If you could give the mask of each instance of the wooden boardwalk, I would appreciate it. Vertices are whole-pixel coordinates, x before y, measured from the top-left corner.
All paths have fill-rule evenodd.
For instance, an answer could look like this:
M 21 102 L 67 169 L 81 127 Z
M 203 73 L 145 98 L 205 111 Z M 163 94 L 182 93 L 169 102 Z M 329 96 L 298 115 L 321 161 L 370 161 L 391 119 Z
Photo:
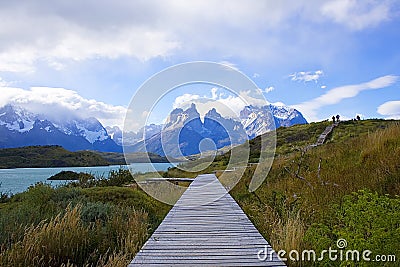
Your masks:
M 333 131 L 334 127 L 338 126 L 339 123 L 337 122 L 326 127 L 324 131 L 318 138 L 316 143 L 312 144 L 309 145 L 304 148 L 307 150 L 324 144 L 326 139 L 329 134 Z
M 325 131 L 320 135 L 315 145 L 317 146 L 320 145 L 324 144 L 325 141 L 327 136 L 334 130 L 332 129 L 338 125 L 338 123 L 334 123 L 326 127 Z
M 138 182 L 140 183 L 155 182 L 161 182 L 165 181 L 174 182 L 193 182 L 194 180 L 194 178 L 147 178 L 142 181 Z
M 273 250 L 268 243 L 257 230 L 234 200 L 218 180 L 214 174 L 208 174 L 198 176 L 191 184 L 147 242 L 132 261 L 129 267 L 138 266 L 286 266 L 283 262 L 279 260 L 275 253 L 268 253 Z M 260 250 L 264 250 L 268 251 L 265 261 L 259 260 L 258 255 Z M 265 252 L 259 255 L 264 256 Z

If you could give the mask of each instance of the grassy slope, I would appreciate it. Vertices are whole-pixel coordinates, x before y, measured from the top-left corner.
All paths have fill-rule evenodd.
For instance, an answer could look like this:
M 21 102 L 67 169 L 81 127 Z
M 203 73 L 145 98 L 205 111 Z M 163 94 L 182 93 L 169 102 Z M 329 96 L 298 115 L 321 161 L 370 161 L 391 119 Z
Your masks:
M 107 161 L 100 156 L 90 151 L 84 151 L 70 152 L 59 146 L 27 146 L 29 147 L 1 149 L 0 152 L 0 168 L 13 168 L 36 167 L 62 167 L 71 166 L 75 167 L 86 166 L 99 166 L 110 165 Z
M 310 150 L 301 157 L 301 152 L 294 152 L 276 158 L 266 180 L 255 193 L 249 193 L 245 188 L 251 177 L 251 169 L 247 174 L 231 192 L 232 195 L 254 223 L 259 230 L 272 244 L 275 250 L 284 249 L 288 251 L 295 249 L 327 249 L 334 246 L 337 239 L 345 237 L 351 249 L 379 251 L 383 253 L 397 253 L 400 249 L 400 213 L 398 209 L 400 190 L 400 125 L 396 121 L 368 120 L 359 122 L 344 122 L 337 127 L 326 144 Z M 377 223 L 384 213 L 394 218 Z M 295 176 L 300 164 L 299 175 L 307 180 L 311 186 Z M 301 266 L 312 266 L 310 262 L 304 262 Z M 335 266 L 341 263 L 324 263 Z M 299 265 L 289 261 L 290 266 Z M 372 196 L 370 192 L 376 192 L 376 196 Z
M 271 243 L 276 250 L 283 249 L 287 251 L 294 249 L 328 249 L 330 245 L 334 248 L 337 238 L 345 237 L 352 248 L 364 249 L 368 248 L 376 252 L 388 253 L 400 250 L 400 213 L 395 195 L 400 195 L 400 127 L 398 121 L 368 120 L 342 122 L 328 138 L 325 145 L 311 149 L 302 156 L 300 149 L 316 141 L 329 122 L 314 123 L 278 129 L 276 155 L 272 168 L 265 181 L 256 192 L 250 193 L 247 189 L 254 167 L 247 169 L 245 175 L 231 192 L 233 196 L 259 230 Z M 216 160 L 205 172 L 209 172 L 213 169 L 222 169 L 229 158 L 229 152 L 223 156 L 219 156 Z M 250 160 L 259 156 L 260 139 L 250 140 Z M 172 168 L 165 176 L 189 176 Z M 383 216 L 378 211 L 392 215 L 391 223 L 377 219 Z M 307 183 L 294 175 L 301 166 L 298 175 L 306 179 Z M 310 262 L 303 262 L 301 266 L 312 266 Z M 341 263 L 340 262 L 323 264 L 335 266 Z M 288 262 L 292 266 L 298 266 L 298 263 Z M 360 210 L 365 210 L 361 215 L 356 213 Z M 356 238 L 350 234 L 359 232 Z M 358 219 L 355 227 L 351 222 Z M 377 196 L 371 196 L 371 192 L 376 192 Z M 243 145 L 234 149 L 243 149 Z M 381 248 L 386 239 L 386 245 Z M 374 210 L 377 205 L 381 207 Z M 365 219 L 366 215 L 371 221 Z M 397 213 L 392 209 L 397 209 Z

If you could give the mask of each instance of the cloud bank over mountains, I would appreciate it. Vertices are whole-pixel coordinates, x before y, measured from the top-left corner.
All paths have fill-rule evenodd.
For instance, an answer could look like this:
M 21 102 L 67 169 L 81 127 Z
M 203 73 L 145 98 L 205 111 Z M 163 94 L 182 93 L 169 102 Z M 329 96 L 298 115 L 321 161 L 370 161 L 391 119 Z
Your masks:
M 100 120 L 103 125 L 117 126 L 122 127 L 124 118 L 126 112 L 126 108 L 121 106 L 115 106 L 98 101 L 94 99 L 87 99 L 81 96 L 75 91 L 62 88 L 37 87 L 33 87 L 27 90 L 11 87 L 2 87 L 1 89 L 2 93 L 0 97 L 0 107 L 10 104 L 23 107 L 25 109 L 38 114 L 43 114 L 50 118 L 63 118 L 67 119 L 72 118 L 83 118 L 94 117 Z
M 0 90 L 4 91 L 0 98 L 0 107 L 10 104 L 22 107 L 27 110 L 39 114 L 43 114 L 50 118 L 81 118 L 96 117 L 104 126 L 117 126 L 122 129 L 127 109 L 126 107 L 113 105 L 92 99 L 88 99 L 83 97 L 75 91 L 63 88 L 39 87 L 32 87 L 28 90 L 14 87 L 0 86 Z M 237 118 L 244 107 L 248 105 L 263 106 L 270 103 L 251 97 L 249 91 L 241 91 L 240 95 L 227 95 L 216 88 L 211 88 L 211 98 L 204 95 L 186 93 L 178 96 L 172 104 L 172 109 L 179 108 L 188 108 L 192 103 L 196 104 L 202 118 L 211 108 L 216 108 L 222 116 L 230 118 Z M 168 111 L 168 106 L 163 108 Z M 139 129 L 130 129 L 137 131 Z

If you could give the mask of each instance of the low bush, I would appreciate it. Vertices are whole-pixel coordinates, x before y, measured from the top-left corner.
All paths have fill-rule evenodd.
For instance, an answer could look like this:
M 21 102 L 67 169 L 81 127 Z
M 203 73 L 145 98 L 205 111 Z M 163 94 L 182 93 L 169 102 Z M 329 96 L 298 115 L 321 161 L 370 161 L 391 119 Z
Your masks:
M 7 198 L 0 206 L 0 266 L 127 266 L 141 246 L 166 215 L 170 208 L 168 205 L 158 202 L 136 187 L 108 186 L 110 184 L 120 186 L 131 179 L 130 172 L 122 171 L 110 172 L 110 182 L 104 178 L 93 181 L 78 182 L 73 185 L 68 184 L 54 189 L 49 185 L 41 183 L 32 186 L 26 191 Z M 84 187 L 78 186 L 83 183 Z
M 400 197 L 391 198 L 387 195 L 381 196 L 368 190 L 361 190 L 348 195 L 344 196 L 341 204 L 332 207 L 332 218 L 323 222 L 312 224 L 305 234 L 305 239 L 310 247 L 320 252 L 331 247 L 338 250 L 336 241 L 340 239 L 344 239 L 348 242 L 344 250 L 357 250 L 361 253 L 366 250 L 370 250 L 373 254 L 369 257 L 373 260 L 375 255 L 396 255 L 400 250 Z M 386 263 L 380 263 L 366 262 L 361 260 L 356 264 L 359 266 L 381 266 Z M 385 266 L 393 265 L 395 263 L 389 262 Z M 349 264 L 354 263 L 349 261 Z

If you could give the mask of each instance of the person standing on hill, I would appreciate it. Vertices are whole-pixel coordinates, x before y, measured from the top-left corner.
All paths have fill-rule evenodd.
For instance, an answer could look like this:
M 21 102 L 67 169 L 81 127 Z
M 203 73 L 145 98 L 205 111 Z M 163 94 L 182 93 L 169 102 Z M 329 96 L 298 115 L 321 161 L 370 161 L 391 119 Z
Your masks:
M 340 115 L 338 113 L 336 116 L 336 120 L 339 124 L 340 119 Z
M 335 122 L 335 116 L 332 116 L 332 120 L 334 124 Z

